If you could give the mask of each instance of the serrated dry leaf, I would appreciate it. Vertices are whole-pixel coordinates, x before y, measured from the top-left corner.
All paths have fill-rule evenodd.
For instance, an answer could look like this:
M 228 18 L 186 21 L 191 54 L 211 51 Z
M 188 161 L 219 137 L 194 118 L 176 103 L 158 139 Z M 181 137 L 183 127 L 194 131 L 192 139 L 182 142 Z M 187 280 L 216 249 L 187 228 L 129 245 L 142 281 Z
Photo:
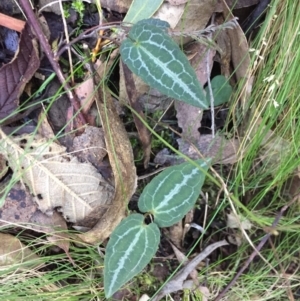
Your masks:
M 112 200 L 113 192 L 112 186 L 108 184 L 92 165 L 88 163 L 80 163 L 75 156 L 66 153 L 65 148 L 54 142 L 50 142 L 41 137 L 37 134 L 33 136 L 26 135 L 13 139 L 7 136 L 0 130 L 1 139 L 1 151 L 7 159 L 11 168 L 29 188 L 40 210 L 45 213 L 51 213 L 55 208 L 59 208 L 66 220 L 79 224 L 84 219 L 95 210 L 98 210 L 99 218 L 101 217 L 100 210 L 103 214 Z

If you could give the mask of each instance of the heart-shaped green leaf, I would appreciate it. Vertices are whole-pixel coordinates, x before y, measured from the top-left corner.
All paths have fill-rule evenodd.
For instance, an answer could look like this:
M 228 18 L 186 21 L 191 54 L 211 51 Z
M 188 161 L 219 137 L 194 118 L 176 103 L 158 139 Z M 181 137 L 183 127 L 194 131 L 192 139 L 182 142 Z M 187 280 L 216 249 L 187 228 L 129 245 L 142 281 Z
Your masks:
M 214 102 L 214 106 L 218 106 L 224 103 L 228 102 L 232 92 L 232 88 L 228 82 L 228 81 L 223 75 L 219 75 L 214 77 L 211 81 L 211 85 L 213 94 Z M 208 87 L 205 88 L 207 100 L 210 104 L 210 95 L 208 89 Z
M 128 281 L 140 272 L 150 261 L 157 251 L 160 239 L 160 232 L 157 225 L 153 223 L 146 225 L 144 222 L 144 217 L 140 214 L 132 214 L 120 223 L 113 232 L 107 245 L 104 263 L 104 288 L 106 297 L 109 297 L 119 289 Z
M 194 161 L 201 166 L 202 170 L 189 162 L 167 168 L 152 180 L 144 189 L 142 194 L 139 199 L 138 206 L 141 212 L 148 212 L 153 214 L 155 223 L 160 227 L 168 227 L 181 220 L 184 216 L 194 205 L 199 195 L 206 175 L 205 172 L 208 168 L 208 165 L 202 160 Z
M 196 75 L 187 58 L 177 45 L 163 29 L 156 26 L 150 25 L 143 20 L 133 26 L 128 35 L 128 38 L 124 40 L 120 48 L 121 58 L 131 71 L 137 75 L 150 86 L 171 97 L 185 102 L 203 109 L 208 109 L 208 103 L 203 90 L 198 80 Z

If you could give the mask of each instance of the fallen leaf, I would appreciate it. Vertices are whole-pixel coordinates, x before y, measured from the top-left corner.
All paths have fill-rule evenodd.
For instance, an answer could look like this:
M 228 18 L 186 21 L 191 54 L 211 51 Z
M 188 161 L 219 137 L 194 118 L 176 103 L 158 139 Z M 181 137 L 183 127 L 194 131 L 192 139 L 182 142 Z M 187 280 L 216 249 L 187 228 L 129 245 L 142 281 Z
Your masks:
M 101 119 L 105 136 L 106 146 L 108 152 L 109 160 L 113 170 L 115 185 L 115 193 L 111 205 L 96 225 L 89 231 L 78 236 L 84 241 L 93 244 L 98 243 L 108 238 L 115 228 L 125 216 L 127 205 L 136 188 L 137 182 L 136 170 L 133 156 L 132 147 L 122 121 L 121 122 L 111 96 L 105 88 L 103 92 L 99 90 L 99 95 L 97 100 L 97 104 Z M 100 78 L 96 81 L 100 82 Z
M 138 131 L 140 141 L 142 145 L 144 158 L 144 167 L 147 168 L 150 159 L 151 151 L 151 137 L 150 132 L 141 120 L 140 118 L 145 120 L 145 116 L 143 112 L 142 107 L 138 100 L 138 94 L 135 87 L 134 79 L 133 74 L 129 69 L 126 64 L 122 63 L 123 74 L 124 74 L 125 85 L 130 105 L 139 116 L 139 117 L 133 112 L 133 117 L 135 125 Z
M 94 101 L 94 81 L 92 77 L 90 75 L 88 78 L 81 83 L 76 86 L 75 88 L 75 92 L 79 100 L 80 100 L 82 111 L 85 115 L 89 111 Z
M 188 262 L 188 258 L 175 246 L 171 243 L 171 246 L 177 259 L 179 263 L 183 263 L 183 265 L 186 265 Z M 198 273 L 196 269 L 197 268 L 193 269 L 192 269 L 189 275 L 193 280 L 193 283 L 197 285 L 199 284 L 198 281 Z
M 177 101 L 175 103 L 175 108 L 177 112 L 176 116 L 178 121 L 178 125 L 182 130 L 182 135 L 183 139 L 186 139 L 191 142 L 196 143 L 200 138 L 200 133 L 198 129 L 200 128 L 203 112 L 203 111 L 198 109 L 193 106 L 183 102 Z M 213 58 L 215 54 L 215 50 L 210 50 L 204 45 L 200 43 L 192 43 L 186 50 L 190 54 L 196 53 L 191 60 L 191 64 L 195 71 L 198 79 L 202 86 L 204 86 L 208 79 L 210 75 L 207 71 L 210 73 L 213 65 Z
M 104 137 L 103 129 L 96 127 L 90 126 L 86 126 L 83 133 L 78 136 L 74 137 L 73 141 L 73 145 L 71 151 L 79 158 L 81 162 L 90 162 L 99 170 L 102 164 L 103 159 L 107 154 Z
M 0 248 L 0 270 L 4 270 L 7 267 L 12 267 L 12 265 L 21 263 L 27 265 L 28 269 L 31 269 L 40 265 L 41 261 L 39 257 L 35 254 L 17 238 L 9 234 L 0 233 L 0 239 L 1 243 Z M 21 266 L 24 267 L 24 265 Z
M 35 201 L 42 212 L 51 214 L 55 208 L 59 208 L 67 221 L 80 224 L 81 221 L 91 214 L 95 210 L 105 212 L 113 196 L 113 188 L 103 178 L 90 163 L 80 163 L 76 157 L 66 152 L 65 148 L 54 142 L 50 142 L 36 134 L 34 136 L 24 135 L 13 139 L 7 136 L 0 129 L 2 151 L 9 163 L 15 174 L 29 187 Z M 91 219 L 90 222 L 98 222 Z
M 163 3 L 162 5 L 154 16 L 154 18 L 158 18 L 169 23 L 171 28 L 180 32 L 184 29 L 185 32 L 200 30 L 204 29 L 212 15 L 215 9 L 216 4 L 216 0 L 204 0 L 200 1 L 196 0 L 189 0 L 186 4 L 176 5 L 172 5 L 169 3 Z M 182 37 L 179 38 L 175 40 L 179 41 L 178 42 L 182 43 Z M 185 43 L 192 39 L 188 38 L 189 39 L 183 39 Z
M 251 222 L 247 219 L 241 216 L 238 216 L 232 212 L 228 214 L 227 215 L 227 227 L 230 228 L 236 228 L 240 229 L 249 230 L 253 227 L 252 226 Z
M 56 212 L 49 216 L 39 211 L 38 206 L 33 200 L 32 196 L 30 194 L 19 181 L 11 188 L 3 206 L 1 207 L 0 212 L 1 219 L 0 226 L 10 226 L 30 228 L 35 231 L 45 233 L 51 235 L 46 238 L 67 252 L 68 252 L 69 244 L 69 240 L 66 234 L 67 228 L 66 222 L 60 214 Z M 60 233 L 58 232 L 65 229 L 65 233 Z
M 233 28 L 226 31 L 230 39 L 231 49 L 231 59 L 233 67 L 237 81 L 239 81 L 243 78 L 249 80 L 249 75 L 250 59 L 249 48 L 247 40 L 243 31 L 239 25 L 238 25 Z M 230 20 L 234 18 L 233 14 L 226 4 L 225 0 L 221 0 L 223 1 L 223 10 L 224 20 Z M 241 89 L 243 92 L 241 96 L 241 100 L 243 108 L 245 108 L 247 99 L 249 94 L 246 89 Z M 248 83 L 245 81 L 245 85 Z
M 10 189 L 8 194 L 5 199 L 4 205 L 0 209 L 0 213 L 1 219 L 0 226 L 12 224 L 28 223 L 30 219 L 37 209 L 37 204 L 33 201 L 32 197 L 29 192 L 22 186 L 20 182 L 18 182 Z
M 191 158 L 191 159 L 196 160 L 202 157 L 207 158 L 211 158 L 214 164 L 218 163 L 227 164 L 234 164 L 238 159 L 239 141 L 233 138 L 231 139 L 227 139 L 219 134 L 213 138 L 212 135 L 201 135 L 198 141 L 194 145 L 188 142 L 183 139 L 177 139 L 179 147 L 179 151 Z M 176 155 L 171 155 L 167 149 L 163 149 L 162 151 L 157 154 L 154 160 L 155 164 L 166 165 L 170 165 L 179 164 L 185 161 L 180 157 Z
M 38 48 L 37 43 L 30 29 L 30 27 L 27 22 L 22 32 L 18 51 L 15 56 L 13 60 L 9 63 L 3 66 L 0 70 L 0 88 L 1 92 L 0 97 L 0 120 L 12 114 L 17 109 L 19 102 L 19 98 L 22 93 L 24 88 L 26 84 L 32 77 L 39 66 L 40 62 L 38 54 Z
M 67 253 L 68 253 L 69 249 L 69 238 L 67 234 L 67 230 L 68 230 L 66 222 L 64 218 L 57 212 L 53 212 L 52 216 L 48 216 L 40 211 L 36 211 L 31 217 L 29 221 L 30 225 L 30 228 L 35 231 L 44 233 L 48 234 L 47 240 L 51 242 L 59 247 Z
M 119 13 L 123 13 L 127 12 L 133 0 L 101 0 L 101 6 L 106 8 L 112 11 L 115 11 Z M 92 1 L 95 2 L 95 0 Z

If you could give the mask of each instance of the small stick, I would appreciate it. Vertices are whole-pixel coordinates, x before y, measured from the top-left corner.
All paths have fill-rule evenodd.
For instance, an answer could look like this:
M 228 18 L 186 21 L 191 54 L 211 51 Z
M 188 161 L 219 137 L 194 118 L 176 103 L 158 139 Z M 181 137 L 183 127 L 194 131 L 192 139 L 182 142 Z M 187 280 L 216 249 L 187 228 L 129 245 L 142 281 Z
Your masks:
M 58 61 L 55 60 L 54 55 L 50 46 L 45 36 L 35 15 L 30 6 L 29 0 L 20 0 L 20 4 L 26 15 L 30 24 L 33 28 L 40 43 L 54 70 L 68 97 L 72 105 L 78 114 L 79 121 L 82 125 L 86 124 L 86 120 L 81 111 L 79 103 L 72 91 L 70 86 L 66 81 L 59 65 Z
M 0 25 L 10 29 L 14 30 L 18 32 L 21 32 L 23 29 L 25 25 L 25 22 L 21 20 L 8 16 L 4 14 L 0 13 Z

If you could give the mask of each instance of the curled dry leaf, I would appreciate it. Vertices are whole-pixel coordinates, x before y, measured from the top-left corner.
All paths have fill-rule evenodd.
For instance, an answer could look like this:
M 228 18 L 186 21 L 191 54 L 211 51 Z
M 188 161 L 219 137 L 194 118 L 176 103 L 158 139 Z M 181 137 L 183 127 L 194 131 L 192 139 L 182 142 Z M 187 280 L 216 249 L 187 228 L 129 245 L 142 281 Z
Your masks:
M 38 48 L 37 43 L 32 33 L 28 24 L 26 24 L 24 29 L 22 32 L 18 51 L 14 58 L 10 63 L 3 66 L 0 70 L 0 88 L 1 92 L 0 97 L 0 120 L 6 117 L 11 114 L 17 109 L 19 102 L 19 98 L 22 93 L 24 88 L 26 84 L 32 77 L 39 66 L 40 62 L 38 54 Z
M 38 135 L 32 136 L 28 135 L 19 137 L 14 140 L 6 135 L 0 130 L 1 139 L 1 148 L 3 155 L 7 158 L 9 165 L 17 176 L 29 187 L 35 201 L 42 212 L 50 214 L 56 207 L 60 209 L 66 220 L 79 224 L 82 220 L 87 218 L 94 210 L 98 210 L 99 218 L 106 210 L 112 198 L 113 192 L 113 187 L 109 185 L 91 164 L 87 163 L 80 163 L 76 157 L 70 154 L 67 154 L 65 148 L 54 142 L 50 142 Z M 95 219 L 94 224 L 98 221 Z
M 104 240 L 109 237 L 112 232 L 122 219 L 124 217 L 128 202 L 136 189 L 137 178 L 131 144 L 130 142 L 123 124 L 119 117 L 111 96 L 105 89 L 103 92 L 99 90 L 97 103 L 104 131 L 107 150 L 115 181 L 115 193 L 111 205 L 99 221 L 91 231 L 79 235 L 83 241 L 94 244 Z

